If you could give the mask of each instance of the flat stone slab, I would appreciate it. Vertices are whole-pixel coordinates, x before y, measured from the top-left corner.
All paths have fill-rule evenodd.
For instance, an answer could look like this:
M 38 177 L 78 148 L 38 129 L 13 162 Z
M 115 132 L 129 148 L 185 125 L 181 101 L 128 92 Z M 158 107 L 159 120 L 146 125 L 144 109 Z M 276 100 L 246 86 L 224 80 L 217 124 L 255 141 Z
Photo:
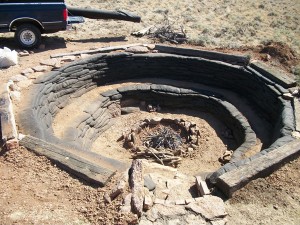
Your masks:
M 224 218 L 227 214 L 225 210 L 225 205 L 222 199 L 218 197 L 209 195 L 199 198 L 196 199 L 198 200 L 187 205 L 186 208 L 191 210 L 196 213 L 201 215 L 201 216 L 207 220 L 215 220 L 219 218 Z
M 28 68 L 24 70 L 21 72 L 21 74 L 26 76 L 27 75 L 34 72 L 35 71 L 31 68 Z
M 294 111 L 295 119 L 296 127 L 296 131 L 300 132 L 300 103 L 298 99 L 294 99 Z
M 143 216 L 139 222 L 139 225 L 180 225 L 184 224 L 193 225 L 205 225 L 209 224 L 200 216 L 197 216 L 193 214 L 186 214 L 188 215 L 174 217 L 174 218 L 165 217 L 158 219 L 153 222 L 144 217 Z
M 12 103 L 9 96 L 9 88 L 7 83 L 2 83 L 4 84 L 0 84 L 0 130 L 1 138 L 4 143 L 9 140 L 17 138 L 17 132 L 13 110 Z
M 30 74 L 26 77 L 29 79 L 36 79 L 44 74 L 43 72 L 36 72 L 31 74 Z
M 17 83 L 18 87 L 22 88 L 26 88 L 30 86 L 32 83 L 32 81 L 28 79 L 27 80 L 23 80 Z
M 45 72 L 49 70 L 49 67 L 45 65 L 41 65 L 43 66 L 36 66 L 32 68 L 34 71 L 35 72 Z
M 98 164 L 96 164 L 86 159 L 81 156 L 76 155 L 70 150 L 68 151 L 60 147 L 41 140 L 37 138 L 29 136 L 25 136 L 20 142 L 20 146 L 21 145 L 34 152 L 39 155 L 44 155 L 63 169 L 89 182 L 100 186 L 104 186 L 115 173 L 116 172 L 105 168 Z
M 53 67 L 59 62 L 61 61 L 59 60 L 55 58 L 53 59 L 42 60 L 40 63 L 42 65 L 51 66 Z
M 274 68 L 272 68 L 269 66 L 261 62 L 256 61 L 251 63 L 250 66 L 265 76 L 269 79 L 281 85 L 282 87 L 287 88 L 293 87 L 296 86 L 296 82 L 295 79 L 294 79 L 289 76 L 284 72 Z
M 270 174 L 275 170 L 285 163 L 289 161 L 295 157 L 300 154 L 300 140 L 295 140 L 284 145 L 271 151 L 267 154 L 253 160 L 246 164 L 224 174 L 220 176 L 217 180 L 217 186 L 230 198 L 234 192 L 244 186 L 252 180 L 260 177 L 264 177 Z
M 167 217 L 173 217 L 182 216 L 188 213 L 186 211 L 184 206 L 173 205 L 155 204 L 147 213 L 146 215 L 149 221 L 157 221 L 155 220 Z
M 121 114 L 123 115 L 133 113 L 141 111 L 140 110 L 140 108 L 138 107 L 124 107 L 122 108 L 121 109 Z
M 143 46 L 134 46 L 130 47 L 125 50 L 126 52 L 137 53 L 148 53 L 149 51 L 149 49 L 147 47 Z
M 29 79 L 25 76 L 20 74 L 16 74 L 18 75 L 15 75 L 9 79 L 15 82 L 19 82 L 22 81 L 27 80 Z
M 190 224 L 205 225 L 212 221 L 226 221 L 227 214 L 225 210 L 225 205 L 222 199 L 218 197 L 214 196 L 204 196 L 206 197 L 197 198 L 197 201 L 192 201 L 188 206 L 167 204 L 167 203 L 156 204 L 148 211 L 143 215 L 139 224 Z

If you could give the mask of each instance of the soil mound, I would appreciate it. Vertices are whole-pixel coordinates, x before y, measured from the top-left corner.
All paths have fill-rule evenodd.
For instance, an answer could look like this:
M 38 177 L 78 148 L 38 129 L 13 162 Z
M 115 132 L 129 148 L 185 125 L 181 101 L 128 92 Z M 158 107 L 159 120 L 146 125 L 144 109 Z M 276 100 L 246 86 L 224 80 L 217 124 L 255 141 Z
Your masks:
M 298 58 L 298 57 L 295 51 L 290 47 L 286 44 L 281 42 L 277 42 L 269 41 L 263 45 L 260 51 L 260 53 L 264 53 L 269 55 L 274 58 L 275 58 L 282 64 L 289 67 L 297 64 Z

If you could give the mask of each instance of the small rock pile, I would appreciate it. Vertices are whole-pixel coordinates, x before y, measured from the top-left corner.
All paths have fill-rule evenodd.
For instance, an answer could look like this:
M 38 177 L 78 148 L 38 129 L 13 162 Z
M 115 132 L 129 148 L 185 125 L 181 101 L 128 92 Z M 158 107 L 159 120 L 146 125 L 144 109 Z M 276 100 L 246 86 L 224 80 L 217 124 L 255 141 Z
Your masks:
M 145 224 L 149 225 L 156 224 L 227 224 L 225 207 L 222 199 L 211 195 L 205 181 L 200 177 L 195 178 L 179 173 L 176 169 L 151 163 L 146 160 L 138 159 L 133 161 L 128 176 L 120 181 L 112 192 L 104 195 L 106 203 L 109 204 L 119 195 L 123 192 L 123 203 L 120 207 L 120 213 L 125 214 L 129 224 Z M 130 191 L 126 193 L 124 191 L 129 188 Z M 191 190 L 195 191 L 191 195 Z

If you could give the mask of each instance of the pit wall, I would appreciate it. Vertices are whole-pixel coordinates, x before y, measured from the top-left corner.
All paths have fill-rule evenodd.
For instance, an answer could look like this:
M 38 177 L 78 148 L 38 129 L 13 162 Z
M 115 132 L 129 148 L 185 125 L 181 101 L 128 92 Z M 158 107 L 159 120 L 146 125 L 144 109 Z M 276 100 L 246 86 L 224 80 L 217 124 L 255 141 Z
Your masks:
M 93 101 L 87 108 L 84 115 L 76 120 L 74 124 L 67 128 L 67 137 L 65 141 L 76 143 L 80 143 L 85 148 L 89 149 L 93 143 L 105 130 L 111 126 L 109 121 L 113 120 L 114 114 L 121 114 L 121 109 L 116 107 L 112 107 L 113 111 L 111 111 L 111 106 L 115 104 L 119 105 L 125 99 L 159 103 L 158 104 L 164 108 L 187 108 L 209 112 L 226 124 L 228 128 L 232 130 L 235 139 L 239 146 L 234 157 L 241 159 L 241 156 L 245 154 L 252 147 L 256 144 L 256 136 L 254 132 L 251 128 L 248 122 L 238 111 L 233 105 L 221 98 L 218 94 L 204 90 L 194 90 L 174 87 L 168 85 L 146 84 L 142 84 L 140 85 L 127 86 L 102 93 L 97 100 Z
M 35 84 L 32 90 L 33 99 L 26 110 L 20 116 L 20 128 L 25 133 L 53 143 L 63 144 L 65 142 L 54 137 L 51 125 L 54 117 L 59 110 L 64 108 L 69 102 L 98 86 L 105 85 L 111 82 L 119 82 L 123 80 L 145 78 L 161 78 L 199 83 L 231 90 L 248 99 L 257 110 L 272 126 L 270 133 L 270 145 L 266 146 L 264 150 L 249 158 L 241 160 L 243 152 L 243 146 L 251 145 L 253 141 L 253 136 L 248 137 L 253 131 L 245 132 L 245 121 L 239 121 L 236 111 L 230 111 L 224 120 L 230 118 L 231 122 L 238 121 L 240 127 L 234 130 L 236 137 L 243 135 L 240 151 L 236 151 L 232 160 L 210 176 L 209 181 L 215 184 L 217 178 L 221 175 L 237 168 L 255 159 L 292 140 L 291 133 L 294 129 L 294 116 L 291 101 L 282 99 L 282 94 L 287 92 L 286 88 L 282 87 L 253 68 L 246 65 L 241 66 L 203 58 L 159 53 L 153 54 L 141 54 L 137 55 L 129 53 L 116 53 L 114 54 L 99 54 L 67 65 L 36 80 Z M 101 96 L 96 108 L 86 112 L 86 118 L 81 118 L 83 123 L 79 123 L 81 131 L 77 136 L 75 131 L 70 130 L 70 140 L 79 137 L 85 139 L 87 134 L 95 134 L 94 138 L 110 126 L 112 119 L 107 109 L 111 100 L 116 101 L 123 95 L 119 90 L 114 90 L 120 93 L 107 96 Z M 222 107 L 227 110 L 233 106 L 225 101 L 212 97 L 200 99 L 201 91 L 197 99 L 199 108 L 206 107 L 211 104 L 215 107 Z M 170 95 L 175 100 L 181 93 L 159 89 L 155 94 L 164 95 L 170 99 Z M 98 113 L 93 120 L 88 118 L 94 113 Z M 186 95 L 190 100 L 195 97 Z M 101 129 L 96 128 L 98 123 Z M 155 88 L 149 87 L 154 92 Z

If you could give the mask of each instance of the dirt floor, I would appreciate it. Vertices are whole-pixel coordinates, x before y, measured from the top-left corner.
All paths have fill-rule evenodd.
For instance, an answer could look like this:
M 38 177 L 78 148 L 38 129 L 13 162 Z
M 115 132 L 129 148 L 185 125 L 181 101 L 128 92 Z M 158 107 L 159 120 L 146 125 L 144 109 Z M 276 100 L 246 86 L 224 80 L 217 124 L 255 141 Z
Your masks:
M 44 157 L 36 155 L 22 148 L 8 152 L 1 151 L 0 162 L 0 174 L 1 178 L 0 193 L 0 216 L 1 220 L 0 224 L 118 224 L 126 224 L 130 219 L 124 215 L 120 214 L 118 210 L 122 202 L 122 196 L 120 196 L 110 204 L 105 204 L 103 198 L 105 191 L 109 190 L 116 184 L 114 179 L 106 188 L 98 188 L 92 187 L 62 171 Z M 244 188 L 236 192 L 233 198 L 226 201 L 226 209 L 229 214 L 228 223 L 233 225 L 238 224 L 294 224 L 296 225 L 300 223 L 300 187 L 299 180 L 300 158 L 287 164 L 267 178 L 260 178 L 250 183 Z
M 122 215 L 116 210 L 120 207 L 122 199 L 120 195 L 113 203 L 106 205 L 103 199 L 104 191 L 110 190 L 115 184 L 114 179 L 105 189 L 95 188 L 82 182 L 57 168 L 56 165 L 50 162 L 45 157 L 36 155 L 23 148 L 20 148 L 15 150 L 7 152 L 1 151 L 0 164 L 0 174 L 1 178 L 0 193 L 0 217 L 1 219 L 0 224 L 126 224 L 126 220 L 122 220 Z
M 176 113 L 173 111 L 166 111 L 158 113 L 139 112 L 121 116 L 117 119 L 116 123 L 95 141 L 92 147 L 92 151 L 102 154 L 108 157 L 116 158 L 121 161 L 125 161 L 130 162 L 133 155 L 130 150 L 123 147 L 124 141 L 117 141 L 122 135 L 122 133 L 133 127 L 145 119 L 151 119 L 157 117 L 168 119 L 175 119 L 177 118 L 196 123 L 200 130 L 200 134 L 201 134 L 199 147 L 189 153 L 189 156 L 183 157 L 182 161 L 178 166 L 178 170 L 183 173 L 194 176 L 200 172 L 205 173 L 213 172 L 221 166 L 221 164 L 218 160 L 227 149 L 227 147 L 216 133 L 216 130 L 225 130 L 226 126 L 209 114 L 199 113 L 198 117 L 190 115 L 197 115 L 197 111 L 177 110 Z M 209 123 L 213 122 L 215 126 L 213 128 Z
M 54 34 L 44 35 L 41 48 L 32 50 L 30 56 L 20 57 L 18 65 L 5 69 L 0 69 L 0 82 L 6 82 L 14 75 L 21 73 L 24 69 L 39 65 L 40 60 L 49 59 L 50 54 L 92 49 L 105 46 L 122 45 L 130 43 L 151 43 L 159 41 L 147 39 L 131 37 L 130 33 L 151 25 L 166 24 L 166 18 L 176 27 L 183 26 L 190 39 L 188 43 L 181 46 L 211 49 L 218 49 L 225 52 L 232 52 L 251 55 L 253 59 L 260 59 L 297 75 L 300 60 L 296 58 L 300 51 L 300 28 L 299 24 L 300 6 L 298 1 L 225 1 L 221 0 L 207 1 L 167 1 L 159 3 L 155 1 L 84 1 L 65 1 L 74 6 L 88 7 L 106 9 L 123 9 L 135 12 L 143 17 L 143 22 L 139 24 L 115 21 L 87 20 L 85 24 L 76 25 L 76 30 L 68 32 L 61 32 Z M 126 224 L 133 219 L 118 212 L 122 199 L 121 195 L 110 204 L 105 204 L 103 198 L 104 192 L 109 190 L 115 185 L 118 175 L 104 188 L 93 187 L 61 170 L 43 156 L 37 156 L 22 147 L 6 153 L 1 147 L 0 158 L 0 224 Z M 284 166 L 270 176 L 253 181 L 240 190 L 230 199 L 226 201 L 226 209 L 228 213 L 228 224 L 300 224 L 300 157 Z M 224 144 L 207 121 L 211 119 L 204 116 L 205 120 L 199 118 L 199 126 L 203 128 L 203 132 L 212 138 L 207 139 L 210 146 L 217 142 L 216 152 L 226 149 Z M 0 47 L 6 46 L 12 49 L 19 50 L 13 40 L 13 34 L 0 34 Z M 218 166 L 215 156 L 215 163 L 204 164 L 208 171 Z M 101 137 L 94 145 L 92 150 L 97 151 L 101 138 L 115 138 L 116 136 Z

